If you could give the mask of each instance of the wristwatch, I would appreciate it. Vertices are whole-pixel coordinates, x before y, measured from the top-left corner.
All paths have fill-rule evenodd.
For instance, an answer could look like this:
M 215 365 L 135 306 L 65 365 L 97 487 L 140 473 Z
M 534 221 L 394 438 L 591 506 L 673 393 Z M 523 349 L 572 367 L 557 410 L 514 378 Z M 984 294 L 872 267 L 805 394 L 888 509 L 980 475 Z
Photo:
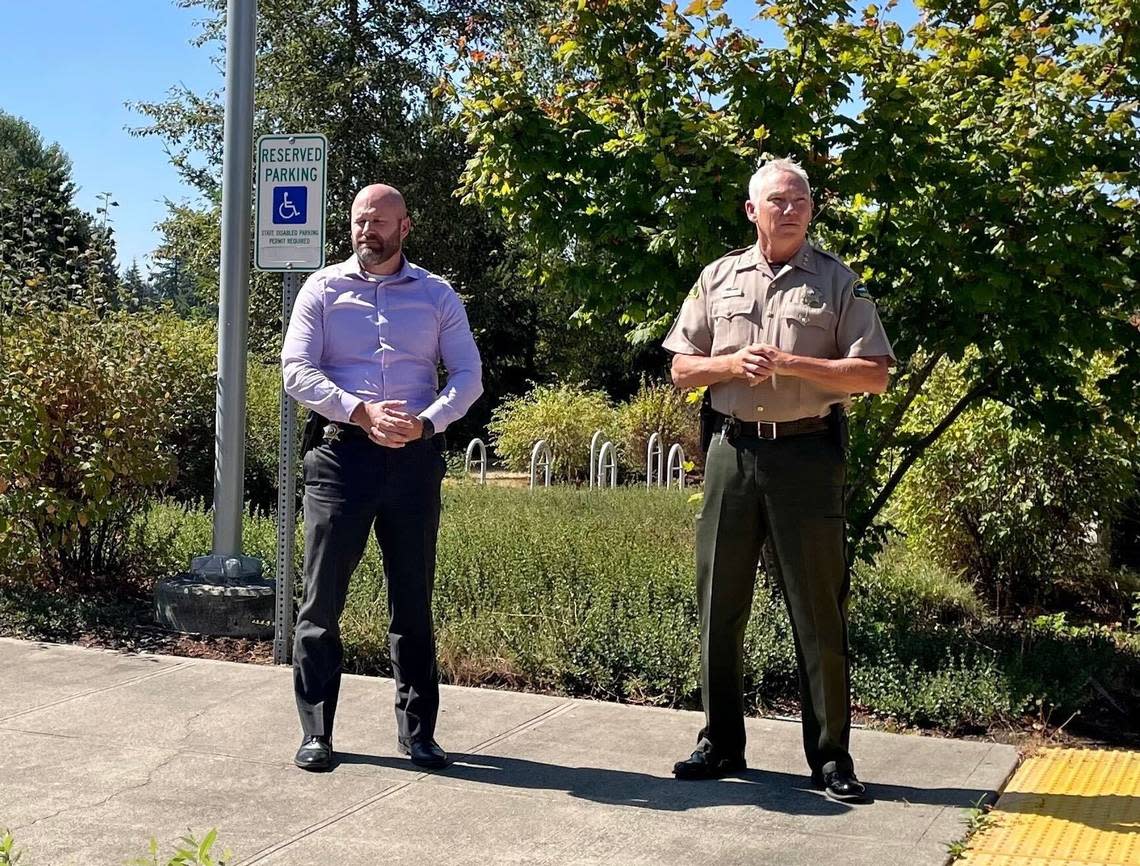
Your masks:
M 426 440 L 431 439 L 435 434 L 434 424 L 429 418 L 421 418 L 422 426 L 421 437 L 419 438 Z

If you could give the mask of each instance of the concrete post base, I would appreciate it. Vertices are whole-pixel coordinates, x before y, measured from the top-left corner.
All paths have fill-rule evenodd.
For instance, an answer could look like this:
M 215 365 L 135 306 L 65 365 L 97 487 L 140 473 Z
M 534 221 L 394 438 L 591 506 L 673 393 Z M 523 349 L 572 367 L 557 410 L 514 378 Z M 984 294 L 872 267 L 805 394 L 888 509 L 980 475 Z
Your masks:
M 227 557 L 212 555 L 193 558 L 190 571 L 159 580 L 155 587 L 155 612 L 157 621 L 164 626 L 180 632 L 206 635 L 270 639 L 274 636 L 275 580 L 263 578 L 261 560 L 245 556 Z

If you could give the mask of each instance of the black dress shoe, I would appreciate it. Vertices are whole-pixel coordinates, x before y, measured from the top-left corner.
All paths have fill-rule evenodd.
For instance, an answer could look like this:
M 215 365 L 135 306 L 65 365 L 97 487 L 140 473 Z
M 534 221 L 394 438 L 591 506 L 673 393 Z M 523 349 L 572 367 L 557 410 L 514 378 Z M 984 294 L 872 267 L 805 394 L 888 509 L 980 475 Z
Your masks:
M 853 770 L 836 770 L 825 774 L 813 772 L 812 780 L 816 787 L 823 789 L 825 796 L 834 801 L 845 803 L 864 803 L 868 802 L 865 786 L 858 780 Z
M 419 738 L 412 740 L 398 738 L 398 746 L 400 751 L 410 757 L 412 763 L 417 766 L 429 769 L 439 769 L 445 767 L 448 762 L 447 754 L 432 738 Z
M 308 771 L 321 772 L 331 770 L 333 761 L 333 753 L 330 739 L 326 736 L 314 735 L 308 735 L 304 739 L 295 756 L 294 763 L 299 767 Z
M 674 776 L 678 779 L 690 780 L 711 779 L 719 778 L 741 772 L 746 769 L 746 762 L 742 756 L 730 757 L 719 756 L 714 753 L 697 748 L 687 760 L 676 762 L 673 768 Z

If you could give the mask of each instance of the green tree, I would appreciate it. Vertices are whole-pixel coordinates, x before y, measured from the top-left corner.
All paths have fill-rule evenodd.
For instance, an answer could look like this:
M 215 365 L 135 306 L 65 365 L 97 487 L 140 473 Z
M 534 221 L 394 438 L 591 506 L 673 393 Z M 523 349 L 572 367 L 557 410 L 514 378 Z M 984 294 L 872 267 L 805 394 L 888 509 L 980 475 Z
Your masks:
M 200 284 L 192 265 L 177 253 L 170 253 L 160 250 L 155 257 L 155 263 L 150 273 L 151 290 L 155 301 L 162 303 L 169 303 L 176 313 L 187 318 L 196 311 L 213 310 L 217 307 L 206 307 L 199 294 Z
M 431 98 L 430 90 L 454 40 L 478 41 L 495 27 L 500 15 L 489 0 L 394 4 L 355 0 L 270 0 L 259 5 L 255 134 L 303 130 L 323 133 L 329 138 L 327 250 L 329 262 L 349 256 L 348 213 L 354 192 L 367 183 L 382 180 L 402 188 L 409 202 L 415 227 L 408 246 L 409 255 L 449 278 L 466 297 L 489 289 L 506 254 L 506 241 L 477 209 L 461 207 L 452 194 L 468 153 L 461 136 L 442 125 L 444 107 Z M 171 205 L 169 218 L 163 224 L 165 254 L 187 261 L 199 283 L 209 282 L 216 298 L 217 246 L 217 234 L 223 110 L 220 93 L 197 94 L 178 85 L 166 101 L 134 105 L 150 122 L 136 133 L 162 138 L 184 178 L 207 199 L 204 207 Z M 280 280 L 273 275 L 256 275 L 251 298 L 251 343 L 269 355 L 275 351 L 280 325 Z M 224 0 L 180 0 L 180 5 L 204 11 L 199 46 L 220 52 L 224 44 Z
M 520 273 L 515 239 L 478 207 L 462 205 L 454 193 L 471 151 L 464 132 L 447 125 L 455 106 L 431 92 L 444 65 L 456 49 L 489 45 L 510 21 L 531 20 L 530 0 L 382 3 L 365 0 L 267 0 L 259 5 L 255 126 L 257 134 L 300 130 L 321 132 L 329 138 L 327 261 L 348 257 L 348 213 L 352 197 L 364 183 L 383 180 L 402 188 L 409 202 L 414 227 L 408 243 L 408 256 L 450 279 L 466 301 L 470 320 L 484 357 L 485 396 L 451 433 L 458 440 L 483 428 L 500 397 L 525 392 L 531 379 L 589 378 L 631 393 L 647 363 L 637 364 L 617 328 L 567 324 L 578 305 Z M 186 181 L 202 194 L 203 205 L 169 204 L 159 255 L 188 265 L 205 308 L 217 305 L 219 190 L 223 111 L 219 93 L 198 94 L 177 86 L 166 101 L 135 105 L 150 123 L 136 132 L 162 138 Z M 255 275 L 251 296 L 251 347 L 266 360 L 276 353 L 280 328 L 280 281 L 275 275 Z M 222 47 L 224 3 L 218 0 L 182 0 L 206 13 L 198 44 L 211 51 Z
M 109 229 L 97 227 L 90 216 L 80 210 L 72 203 L 76 190 L 71 174 L 71 161 L 57 144 L 45 145 L 39 133 L 28 122 L 0 110 L 0 315 L 7 315 L 16 307 L 28 304 L 58 305 L 78 300 L 100 311 L 116 304 L 118 278 L 113 266 L 114 246 Z
M 128 309 L 135 310 L 152 305 L 154 301 L 153 286 L 141 273 L 136 260 L 132 260 L 130 267 L 124 270 L 120 276 L 120 296 Z
M 538 30 L 557 76 L 532 76 L 534 52 L 507 41 L 499 52 L 468 52 L 441 90 L 462 100 L 458 119 L 476 150 L 463 176 L 465 198 L 496 212 L 522 240 L 534 280 L 560 287 L 582 304 L 582 315 L 618 315 L 635 342 L 659 339 L 703 263 L 752 239 L 740 212 L 748 177 L 764 153 L 795 155 L 813 176 L 819 240 L 852 263 L 878 301 L 901 360 L 896 383 L 886 399 L 857 404 L 851 501 L 854 535 L 863 538 L 906 473 L 965 410 L 986 396 L 1009 404 L 1018 422 L 1040 421 L 1053 430 L 1087 428 L 1136 400 L 1140 350 L 1127 318 L 1140 307 L 1135 240 L 1140 161 L 1136 110 L 1140 87 L 1139 9 L 1124 0 L 1020 4 L 974 0 L 964 4 L 925 0 L 919 22 L 906 31 L 875 5 L 859 13 L 835 0 L 758 1 L 758 13 L 781 27 L 786 44 L 773 48 L 732 23 L 719 0 L 693 0 L 684 8 L 654 0 L 560 0 Z M 978 349 L 945 413 L 915 433 L 903 425 L 941 358 L 962 359 L 970 346 Z M 1097 386 L 1106 397 L 1104 413 L 1084 398 L 1085 360 L 1102 350 L 1117 360 Z

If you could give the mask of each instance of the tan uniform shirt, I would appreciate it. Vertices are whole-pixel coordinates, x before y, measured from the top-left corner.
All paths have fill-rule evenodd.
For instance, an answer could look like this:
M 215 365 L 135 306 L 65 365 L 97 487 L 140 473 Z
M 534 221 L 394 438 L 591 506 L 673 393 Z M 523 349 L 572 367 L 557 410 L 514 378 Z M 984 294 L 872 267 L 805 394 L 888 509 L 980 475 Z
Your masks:
M 730 354 L 750 344 L 765 343 L 792 354 L 827 359 L 854 357 L 894 356 L 874 302 L 859 289 L 855 274 L 835 257 L 806 243 L 775 275 L 757 245 L 732 252 L 705 267 L 662 346 L 675 354 L 714 356 Z M 712 408 L 745 421 L 785 421 L 827 414 L 832 403 L 849 404 L 851 395 L 801 378 L 778 374 L 753 387 L 745 379 L 733 379 L 710 386 Z

